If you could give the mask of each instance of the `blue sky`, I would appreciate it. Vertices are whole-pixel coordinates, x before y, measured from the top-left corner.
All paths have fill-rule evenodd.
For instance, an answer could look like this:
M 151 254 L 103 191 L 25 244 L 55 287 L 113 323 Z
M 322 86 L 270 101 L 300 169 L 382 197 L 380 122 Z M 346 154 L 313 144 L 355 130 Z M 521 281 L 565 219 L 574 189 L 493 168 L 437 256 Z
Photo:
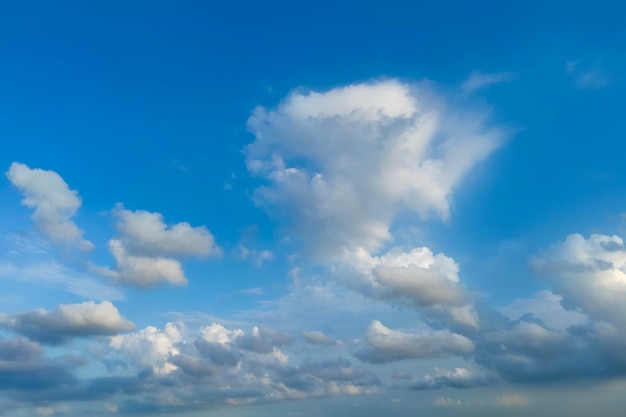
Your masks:
M 67 2 L 0 5 L 0 168 L 0 399 L 0 415 L 114 416 L 171 412 L 188 416 L 431 415 L 620 415 L 626 371 L 626 248 L 622 239 L 626 209 L 623 110 L 626 30 L 621 2 L 372 2 L 368 1 L 237 3 L 112 1 L 105 4 Z

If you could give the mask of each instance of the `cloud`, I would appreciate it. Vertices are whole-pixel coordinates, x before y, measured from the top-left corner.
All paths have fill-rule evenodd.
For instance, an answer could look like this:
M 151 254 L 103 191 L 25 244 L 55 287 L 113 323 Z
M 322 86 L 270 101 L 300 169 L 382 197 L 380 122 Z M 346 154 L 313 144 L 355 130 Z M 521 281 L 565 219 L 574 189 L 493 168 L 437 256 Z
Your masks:
M 72 375 L 70 367 L 66 364 L 57 363 L 48 359 L 43 356 L 43 350 L 40 345 L 24 339 L 8 339 L 0 337 L 0 383 L 0 391 L 9 390 L 13 392 L 32 392 L 75 384 L 78 380 Z
M 268 261 L 273 259 L 273 255 L 271 251 L 267 250 L 263 250 L 259 251 L 255 249 L 250 249 L 242 245 L 238 245 L 239 252 L 239 256 L 243 259 L 248 259 L 252 261 L 257 267 L 261 268 L 264 261 Z
M 106 299 L 115 301 L 124 299 L 124 294 L 117 289 L 103 283 L 85 274 L 77 272 L 65 266 L 54 260 L 36 261 L 28 266 L 21 263 L 5 262 L 0 262 L 0 277 L 4 278 L 13 279 L 28 283 L 41 285 L 48 288 L 59 289 L 84 298 L 101 300 Z
M 9 315 L 0 313 L 0 326 L 39 342 L 50 344 L 58 344 L 75 337 L 82 337 L 98 335 L 110 335 L 134 329 L 134 324 L 121 316 L 117 308 L 110 301 L 103 301 L 99 304 L 92 301 L 88 301 L 78 304 L 70 304 L 60 305 L 52 312 L 42 309 L 17 313 Z
M 495 404 L 503 406 L 512 406 L 514 407 L 519 406 L 525 406 L 529 404 L 529 400 L 521 394 L 513 393 L 505 394 L 498 397 Z
M 292 343 L 292 339 L 290 335 L 283 333 L 281 333 L 271 329 L 259 328 L 255 326 L 250 335 L 242 335 L 236 339 L 236 345 L 243 350 L 264 354 L 273 353 L 277 346 L 287 345 Z
M 200 328 L 199 332 L 187 332 L 180 324 L 168 323 L 162 330 L 154 327 L 148 327 L 134 333 L 110 337 L 109 343 L 114 352 L 103 352 L 104 357 L 117 354 L 121 358 L 129 361 L 132 367 L 124 377 L 96 378 L 85 383 L 82 395 L 101 398 L 115 393 L 120 412 L 136 412 L 140 409 L 155 411 L 188 411 L 223 404 L 245 404 L 292 399 L 317 398 L 340 395 L 367 395 L 381 392 L 381 382 L 374 374 L 352 366 L 348 360 L 341 358 L 322 360 L 307 359 L 296 365 L 289 365 L 288 354 L 273 346 L 272 351 L 251 349 L 242 342 L 249 336 L 240 329 L 230 329 L 218 323 Z M 277 331 L 253 327 L 250 337 L 273 341 L 275 345 L 289 343 L 291 338 Z M 188 338 L 195 333 L 195 340 Z
M 386 328 L 381 322 L 374 320 L 367 331 L 366 338 L 369 348 L 356 353 L 357 358 L 369 362 L 382 363 L 406 359 L 430 358 L 443 357 L 453 355 L 467 354 L 473 352 L 475 347 L 471 340 L 461 335 L 445 330 L 440 330 L 415 334 L 407 333 Z
M 414 390 L 436 390 L 444 388 L 468 388 L 491 385 L 499 381 L 494 375 L 486 372 L 481 372 L 474 369 L 462 368 L 456 368 L 452 370 L 447 370 L 437 369 L 434 375 L 427 374 L 413 383 L 410 388 Z
M 579 234 L 573 234 L 532 260 L 531 264 L 537 272 L 541 273 L 552 284 L 554 292 L 562 297 L 562 304 L 566 309 L 582 311 L 597 320 L 606 321 L 622 329 L 626 329 L 626 249 L 622 238 L 615 235 L 611 236 L 596 234 L 592 234 L 588 239 Z
M 597 64 L 585 64 L 579 58 L 578 60 L 568 61 L 565 66 L 567 72 L 571 78 L 576 88 L 583 90 L 584 89 L 599 89 L 607 86 L 611 84 L 611 79 L 599 68 Z
M 374 256 L 361 248 L 351 252 L 345 251 L 343 260 L 333 265 L 331 275 L 340 282 L 368 297 L 378 299 L 400 307 L 410 306 L 418 310 L 425 316 L 448 325 L 475 328 L 479 328 L 479 318 L 474 310 L 472 298 L 459 281 L 459 268 L 457 263 L 451 258 L 442 253 L 436 254 L 426 247 L 420 247 L 405 251 L 397 247 L 378 256 Z
M 225 345 L 231 343 L 236 339 L 243 336 L 245 334 L 243 330 L 239 329 L 230 330 L 225 327 L 221 324 L 213 322 L 210 326 L 202 327 L 200 330 L 202 339 L 210 343 Z
M 111 336 L 109 344 L 110 348 L 119 352 L 135 366 L 141 370 L 145 368 L 149 368 L 157 375 L 165 375 L 177 369 L 177 366 L 169 362 L 170 358 L 179 354 L 181 350 L 175 345 L 183 339 L 184 326 L 180 323 L 167 323 L 165 327 L 161 330 L 153 326 L 149 326 L 137 332 L 123 335 Z
M 626 374 L 626 356 L 623 352 L 626 347 L 626 338 L 611 325 L 604 323 L 592 323 L 587 325 L 573 326 L 565 330 L 550 330 L 541 323 L 528 316 L 524 316 L 520 321 L 511 323 L 504 328 L 486 332 L 477 339 L 474 359 L 478 364 L 495 371 L 501 378 L 511 382 L 537 382 L 600 378 L 617 376 Z
M 323 333 L 324 332 L 318 331 L 306 331 L 302 333 L 303 338 L 309 343 L 316 345 L 331 345 L 336 343 L 336 341 Z
M 58 406 L 54 406 L 36 407 L 35 410 L 36 414 L 42 416 L 50 416 L 67 413 L 69 411 L 69 407 L 64 405 L 60 405 Z
M 373 256 L 362 249 L 357 250 L 345 257 L 344 263 L 351 266 L 356 274 L 352 274 L 352 279 L 343 280 L 368 295 L 383 299 L 407 299 L 421 307 L 430 307 L 435 305 L 460 306 L 464 305 L 468 302 L 468 298 L 463 287 L 459 283 L 458 272 L 459 268 L 453 259 L 441 254 L 434 255 L 428 248 L 420 247 L 407 252 L 396 248 L 379 256 Z M 349 276 L 340 266 L 339 275 Z
M 111 270 L 107 268 L 95 267 L 95 271 L 100 273 L 113 279 L 115 283 L 125 284 L 145 289 L 150 289 L 164 282 L 179 286 L 186 285 L 188 281 L 184 274 L 182 266 L 180 262 L 171 258 L 134 255 L 129 254 L 120 240 L 114 239 L 109 241 L 109 249 L 115 260 L 117 269 Z
M 393 80 L 341 86 L 326 92 L 293 92 L 274 109 L 257 108 L 247 122 L 256 139 L 246 149 L 247 169 L 267 182 L 254 193 L 255 202 L 266 209 L 286 226 L 286 231 L 306 246 L 310 254 L 320 260 L 332 260 L 342 255 L 344 249 L 362 248 L 374 253 L 392 239 L 389 228 L 399 213 L 414 212 L 424 219 L 434 216 L 445 219 L 449 217 L 451 194 L 470 170 L 501 144 L 504 134 L 500 131 L 485 124 L 483 115 L 445 107 L 443 98 L 430 91 L 426 84 L 412 85 Z
M 461 400 L 457 400 L 447 397 L 438 396 L 434 398 L 433 399 L 433 404 L 434 406 L 443 407 L 459 407 L 463 405 L 465 405 Z
M 584 324 L 588 322 L 588 317 L 584 314 L 576 310 L 565 310 L 561 304 L 563 300 L 562 296 L 555 294 L 548 290 L 543 290 L 534 294 L 532 298 L 524 299 L 516 299 L 499 310 L 512 320 L 518 320 L 524 315 L 531 314 L 546 324 L 549 328 L 557 330 L 563 330 L 572 326 Z
M 479 71 L 475 71 L 464 81 L 461 87 L 464 92 L 472 92 L 497 84 L 510 82 L 516 80 L 519 76 L 515 73 L 510 72 L 490 73 L 486 73 Z
M 75 245 L 84 250 L 90 250 L 95 247 L 91 242 L 83 239 L 83 233 L 72 220 L 82 203 L 77 191 L 70 189 L 68 185 L 59 174 L 53 171 L 38 169 L 32 169 L 23 163 L 13 162 L 6 174 L 8 179 L 24 196 L 22 204 L 35 210 L 32 216 L 37 228 L 55 243 Z
M 215 244 L 213 236 L 205 226 L 191 227 L 189 223 L 183 222 L 169 226 L 164 223 L 161 214 L 142 210 L 132 211 L 124 209 L 123 205 L 118 204 L 113 211 L 114 216 L 118 219 L 117 228 L 120 235 L 108 242 L 109 249 L 115 260 L 116 265 L 115 269 L 92 265 L 92 270 L 96 273 L 111 278 L 114 283 L 128 285 L 143 289 L 153 288 L 164 282 L 179 286 L 186 285 L 188 281 L 184 273 L 182 263 L 175 257 L 200 256 L 220 257 L 223 251 Z
M 193 227 L 188 222 L 182 222 L 167 226 L 163 221 L 163 216 L 159 213 L 142 210 L 131 211 L 124 208 L 122 204 L 118 204 L 113 211 L 114 216 L 118 219 L 117 228 L 120 235 L 118 239 L 129 252 L 139 255 L 152 256 L 221 256 L 222 250 L 215 244 L 214 237 L 205 226 Z

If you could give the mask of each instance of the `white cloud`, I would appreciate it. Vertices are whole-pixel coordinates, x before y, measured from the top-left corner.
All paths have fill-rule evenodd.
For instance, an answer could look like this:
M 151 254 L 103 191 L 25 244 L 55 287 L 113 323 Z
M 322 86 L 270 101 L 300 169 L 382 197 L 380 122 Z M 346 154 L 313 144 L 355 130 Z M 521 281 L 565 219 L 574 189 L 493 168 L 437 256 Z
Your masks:
M 456 400 L 448 397 L 436 396 L 438 397 L 433 398 L 433 405 L 441 407 L 454 407 L 452 406 L 459 407 L 465 404 L 460 400 Z
M 239 337 L 244 336 L 244 331 L 240 329 L 229 330 L 222 325 L 218 323 L 213 323 L 209 326 L 201 327 L 201 334 L 202 339 L 210 343 L 222 344 L 223 345 L 231 343 L 235 339 Z
M 11 182 L 25 196 L 21 204 L 36 209 L 32 217 L 38 229 L 55 243 L 59 243 L 77 245 L 80 249 L 87 250 L 93 249 L 93 244 L 82 237 L 83 233 L 72 220 L 82 203 L 77 191 L 70 189 L 68 185 L 59 174 L 53 171 L 38 169 L 32 169 L 24 164 L 13 162 L 6 175 Z
M 475 71 L 464 81 L 461 87 L 466 92 L 472 92 L 496 84 L 510 82 L 515 80 L 518 78 L 517 74 L 510 72 L 490 73 L 486 73 L 479 71 Z
M 89 301 L 78 304 L 61 304 L 52 312 L 41 309 L 8 315 L 0 313 L 0 326 L 11 330 L 35 340 L 45 343 L 59 343 L 73 337 L 100 335 L 109 335 L 134 329 L 134 324 L 122 317 L 117 308 L 109 300 L 98 303 Z
M 215 243 L 213 236 L 205 226 L 193 227 L 188 222 L 182 222 L 171 225 L 165 225 L 162 214 L 143 210 L 130 211 L 126 209 L 119 203 L 113 211 L 118 220 L 117 227 L 120 234 L 119 239 L 127 250 L 133 254 L 151 256 L 220 256 L 222 251 Z
M 345 251 L 343 261 L 334 266 L 334 276 L 343 283 L 367 296 L 402 305 L 409 304 L 424 311 L 428 309 L 431 313 L 444 316 L 452 322 L 466 326 L 477 328 L 480 322 L 471 304 L 471 298 L 459 281 L 459 267 L 453 259 L 441 253 L 435 254 L 425 246 L 405 251 L 395 248 L 379 256 L 373 256 L 364 249 L 359 248 L 351 252 Z
M 167 323 L 163 330 L 159 329 L 153 326 L 149 326 L 137 332 L 124 335 L 111 336 L 109 346 L 113 349 L 118 351 L 136 367 L 140 370 L 147 368 L 151 368 L 156 375 L 165 375 L 177 369 L 178 367 L 168 361 L 171 356 L 179 354 L 180 351 L 176 344 L 182 341 L 184 330 L 184 326 L 180 323 Z
M 472 341 L 461 335 L 445 330 L 439 330 L 415 334 L 407 333 L 387 328 L 380 322 L 375 319 L 367 330 L 366 341 L 372 349 L 356 353 L 360 359 L 376 363 L 381 363 L 405 359 L 430 358 L 471 353 L 475 347 Z
M 222 250 L 215 244 L 213 236 L 205 226 L 191 227 L 188 223 L 183 222 L 168 226 L 164 222 L 161 214 L 142 210 L 132 211 L 124 209 L 122 205 L 118 204 L 112 213 L 118 218 L 117 228 L 120 235 L 108 242 L 109 249 L 115 260 L 116 265 L 114 269 L 92 265 L 92 271 L 113 279 L 115 283 L 129 285 L 145 289 L 152 288 L 164 282 L 174 285 L 182 286 L 188 283 L 181 262 L 175 257 L 196 256 L 221 256 Z
M 351 263 L 357 271 L 363 274 L 358 278 L 371 287 L 371 291 L 379 298 L 408 298 L 419 306 L 428 307 L 439 304 L 458 306 L 465 304 L 465 295 L 464 290 L 458 283 L 458 266 L 453 259 L 441 254 L 434 255 L 427 247 L 413 248 L 410 252 L 404 252 L 396 248 L 380 256 L 373 256 L 361 249 L 346 257 L 346 263 Z
M 256 140 L 246 148 L 248 170 L 268 181 L 267 185 L 255 191 L 255 201 L 286 223 L 287 230 L 307 246 L 311 253 L 321 259 L 335 259 L 345 249 L 362 248 L 373 253 L 392 239 L 389 229 L 391 223 L 400 212 L 416 212 L 422 219 L 435 215 L 444 219 L 449 218 L 450 196 L 467 172 L 499 146 L 503 133 L 485 124 L 482 115 L 470 114 L 457 109 L 445 108 L 442 98 L 435 95 L 424 85 L 412 85 L 393 80 L 351 85 L 324 92 L 292 93 L 274 109 L 257 108 L 247 122 Z
M 516 299 L 499 310 L 512 320 L 518 320 L 526 314 L 530 314 L 539 319 L 551 329 L 562 330 L 574 325 L 580 325 L 588 322 L 588 317 L 584 314 L 575 310 L 567 310 L 562 307 L 561 303 L 563 299 L 562 296 L 555 294 L 548 290 L 543 290 L 534 294 L 532 298 L 524 299 Z
M 128 253 L 122 242 L 116 239 L 109 240 L 109 249 L 116 262 L 116 270 L 111 270 L 107 268 L 94 267 L 95 270 L 102 274 L 113 278 L 114 282 L 138 287 L 146 289 L 154 287 L 163 282 L 167 282 L 173 285 L 185 285 L 188 281 L 184 274 L 182 266 L 180 262 L 174 259 L 162 257 L 156 257 L 132 255 Z
M 554 246 L 539 257 L 532 261 L 532 265 L 548 279 L 553 284 L 553 291 L 563 297 L 562 303 L 565 308 L 579 310 L 590 315 L 593 319 L 606 321 L 622 328 L 626 328 L 626 249 L 622 237 L 593 234 L 587 239 L 579 234 L 573 234 Z

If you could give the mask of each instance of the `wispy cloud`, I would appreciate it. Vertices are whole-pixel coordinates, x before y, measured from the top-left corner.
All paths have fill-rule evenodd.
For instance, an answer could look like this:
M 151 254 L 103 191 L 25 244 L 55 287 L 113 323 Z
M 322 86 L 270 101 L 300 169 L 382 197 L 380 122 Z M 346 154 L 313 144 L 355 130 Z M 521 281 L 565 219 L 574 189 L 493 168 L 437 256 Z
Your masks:
M 571 78 L 575 86 L 579 89 L 597 89 L 605 87 L 611 84 L 611 80 L 605 72 L 600 68 L 598 64 L 587 64 L 578 58 L 577 60 L 567 61 L 565 67 L 567 72 Z
M 48 261 L 39 262 L 28 265 L 22 265 L 9 262 L 0 262 L 0 279 L 12 279 L 24 282 L 37 284 L 46 287 L 61 290 L 85 298 L 99 300 L 109 300 L 116 301 L 125 299 L 124 294 L 118 289 L 103 283 L 98 280 L 87 275 L 73 270 L 53 260 Z
M 513 72 L 485 73 L 480 71 L 475 71 L 464 81 L 461 87 L 464 92 L 469 93 L 497 84 L 510 82 L 518 79 L 518 75 Z

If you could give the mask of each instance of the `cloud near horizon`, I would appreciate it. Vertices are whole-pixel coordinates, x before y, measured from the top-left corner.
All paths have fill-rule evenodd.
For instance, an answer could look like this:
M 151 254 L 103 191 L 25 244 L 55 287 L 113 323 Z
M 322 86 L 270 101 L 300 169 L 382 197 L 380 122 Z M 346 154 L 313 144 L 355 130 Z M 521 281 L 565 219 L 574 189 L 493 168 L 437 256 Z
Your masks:
M 530 265 L 549 287 L 528 298 L 519 298 L 498 309 L 463 280 L 462 261 L 430 248 L 419 237 L 404 243 L 395 231 L 398 219 L 411 216 L 411 223 L 450 222 L 455 193 L 469 173 L 503 143 L 507 135 L 481 113 L 453 106 L 426 83 L 410 84 L 391 79 L 343 86 L 323 92 L 295 90 L 273 108 L 256 107 L 247 124 L 254 138 L 244 150 L 247 170 L 262 183 L 251 193 L 254 203 L 269 213 L 283 238 L 278 251 L 250 249 L 240 240 L 222 248 L 209 228 L 184 222 L 167 224 L 161 212 L 128 209 L 118 203 L 111 212 L 115 230 L 107 237 L 113 268 L 94 263 L 75 266 L 108 279 L 108 284 L 153 289 L 164 283 L 182 286 L 189 282 L 181 260 L 219 258 L 225 254 L 253 261 L 259 268 L 267 259 L 286 264 L 294 279 L 287 292 L 272 299 L 257 280 L 248 291 L 264 298 L 248 309 L 232 313 L 234 320 L 185 319 L 191 312 L 179 311 L 182 320 L 136 326 L 109 301 L 60 304 L 52 311 L 41 309 L 0 313 L 0 327 L 16 338 L 0 337 L 0 389 L 18 393 L 23 404 L 42 404 L 38 413 L 65 411 L 66 404 L 95 399 L 114 403 L 106 412 L 186 412 L 222 406 L 375 394 L 396 389 L 412 391 L 463 389 L 511 384 L 626 377 L 625 303 L 626 249 L 620 236 L 574 234 L 535 256 Z M 7 176 L 25 196 L 23 204 L 36 210 L 33 219 L 37 228 L 53 242 L 70 243 L 84 249 L 86 241 L 72 219 L 83 202 L 58 174 L 13 163 Z M 470 91 L 509 79 L 510 75 L 482 76 L 465 87 Z M 513 394 L 500 396 L 492 405 L 521 406 L 529 404 L 523 395 Z M 26 274 L 11 262 L 0 263 L 0 276 Z M 89 358 L 55 355 L 55 349 L 71 349 Z M 435 406 L 466 404 L 438 395 Z M 158 294 L 133 296 L 150 298 L 158 306 Z M 78 370 L 82 362 L 89 363 L 89 371 Z M 69 291 L 85 298 L 85 291 Z M 400 365 L 404 373 L 390 371 Z

